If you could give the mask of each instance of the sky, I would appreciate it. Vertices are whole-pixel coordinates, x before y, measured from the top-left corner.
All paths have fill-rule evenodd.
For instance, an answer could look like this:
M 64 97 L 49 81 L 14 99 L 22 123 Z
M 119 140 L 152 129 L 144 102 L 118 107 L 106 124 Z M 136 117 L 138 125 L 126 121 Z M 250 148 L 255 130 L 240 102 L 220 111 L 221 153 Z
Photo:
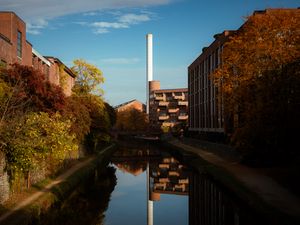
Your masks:
M 83 59 L 101 69 L 106 82 L 100 86 L 105 92 L 104 99 L 113 106 L 135 99 L 145 103 L 146 95 L 146 33 L 153 33 L 153 46 L 154 80 L 159 80 L 163 89 L 187 87 L 187 67 L 200 55 L 202 48 L 209 45 L 213 40 L 213 35 L 228 30 L 238 29 L 245 22 L 245 17 L 251 15 L 254 10 L 263 10 L 267 8 L 296 8 L 300 6 L 299 0 L 212 0 L 208 1 L 200 0 L 50 0 L 0 0 L 0 11 L 13 11 L 27 23 L 27 39 L 40 54 L 47 56 L 53 56 L 58 58 L 68 66 L 72 66 L 73 59 Z

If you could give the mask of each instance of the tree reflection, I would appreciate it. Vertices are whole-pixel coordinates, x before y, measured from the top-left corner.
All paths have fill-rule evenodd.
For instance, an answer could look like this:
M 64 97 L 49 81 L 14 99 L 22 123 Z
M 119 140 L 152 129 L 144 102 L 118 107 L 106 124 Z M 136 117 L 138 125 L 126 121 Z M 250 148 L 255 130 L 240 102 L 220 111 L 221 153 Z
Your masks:
M 105 211 L 107 210 L 111 195 L 117 183 L 117 179 L 115 174 L 116 170 L 114 167 L 109 166 L 106 168 L 97 175 L 96 171 L 95 176 L 91 176 L 89 181 L 79 188 L 70 196 L 68 200 L 64 202 L 61 206 L 51 210 L 41 217 L 39 222 L 35 221 L 33 224 L 54 225 L 79 225 L 83 224 L 100 225 L 104 224 L 105 215 Z

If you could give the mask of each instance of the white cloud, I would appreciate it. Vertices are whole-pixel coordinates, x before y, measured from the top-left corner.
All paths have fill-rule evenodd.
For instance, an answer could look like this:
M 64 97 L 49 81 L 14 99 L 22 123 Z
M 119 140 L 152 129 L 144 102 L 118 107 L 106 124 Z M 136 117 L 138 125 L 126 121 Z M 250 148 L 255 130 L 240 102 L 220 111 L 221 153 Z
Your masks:
M 138 58 L 108 58 L 106 59 L 102 59 L 101 61 L 102 63 L 111 64 L 134 64 L 139 62 L 141 60 Z
M 135 25 L 144 22 L 150 21 L 151 19 L 150 15 L 154 15 L 153 13 L 151 14 L 147 12 L 146 12 L 139 14 L 135 14 L 131 13 L 122 15 L 118 14 L 118 17 L 117 17 L 115 22 L 106 22 L 102 21 L 98 22 L 94 22 L 88 25 L 95 28 L 94 31 L 95 34 L 99 34 L 108 33 L 111 31 L 108 29 L 115 29 L 128 28 L 132 25 Z M 81 24 L 84 25 L 86 24 Z
M 40 30 L 44 28 L 48 25 L 48 23 L 45 19 L 40 18 L 36 19 L 33 23 L 28 23 L 26 24 L 26 28 L 28 33 L 33 34 L 35 35 L 40 34 Z
M 149 21 L 150 20 L 150 16 L 147 14 L 141 14 L 139 15 L 135 14 L 124 14 L 126 15 L 122 15 L 119 19 L 120 22 L 130 24 L 137 24 L 143 22 Z
M 92 12 L 94 11 L 90 12 L 83 13 L 84 16 L 93 16 L 97 15 L 97 12 Z
M 65 1 L 57 0 L 25 0 L 1 0 L 1 11 L 12 11 L 16 12 L 19 16 L 28 22 L 35 21 L 37 18 L 50 19 L 56 18 L 62 16 L 79 13 L 86 13 L 91 15 L 95 12 L 103 10 L 113 10 L 125 8 L 132 8 L 147 7 L 167 4 L 177 0 L 84 0 L 86 1 L 78 0 L 63 0 Z
M 96 34 L 102 34 L 109 33 L 109 30 L 106 28 L 96 28 L 93 32 Z
M 113 28 L 117 29 L 122 28 L 128 28 L 128 24 L 124 23 L 112 22 L 95 22 L 90 25 L 94 27 L 105 28 Z

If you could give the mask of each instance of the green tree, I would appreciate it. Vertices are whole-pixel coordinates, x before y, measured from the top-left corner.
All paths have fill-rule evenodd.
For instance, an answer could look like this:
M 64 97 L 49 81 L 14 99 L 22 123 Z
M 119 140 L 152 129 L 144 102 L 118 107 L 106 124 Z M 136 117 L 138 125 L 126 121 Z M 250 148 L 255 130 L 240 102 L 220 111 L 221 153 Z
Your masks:
M 42 113 L 30 113 L 21 118 L 17 118 L 9 122 L 5 128 L 5 132 L 1 132 L 1 138 L 5 143 L 3 149 L 6 154 L 7 164 L 7 168 L 13 179 L 16 174 L 28 174 L 40 164 L 43 162 L 47 161 L 48 169 L 51 171 L 57 167 L 64 160 L 70 158 L 73 154 L 77 154 L 78 146 L 74 143 L 75 135 L 70 135 L 70 130 L 72 123 L 70 120 L 63 120 L 60 114 L 56 113 L 50 116 L 48 113 L 40 112 Z
M 92 93 L 98 95 L 103 95 L 103 90 L 98 86 L 104 82 L 104 78 L 102 73 L 100 69 L 82 59 L 77 59 L 73 61 L 74 66 L 70 69 L 76 74 L 76 80 L 75 84 L 73 88 L 73 91 L 78 94 L 83 94 Z

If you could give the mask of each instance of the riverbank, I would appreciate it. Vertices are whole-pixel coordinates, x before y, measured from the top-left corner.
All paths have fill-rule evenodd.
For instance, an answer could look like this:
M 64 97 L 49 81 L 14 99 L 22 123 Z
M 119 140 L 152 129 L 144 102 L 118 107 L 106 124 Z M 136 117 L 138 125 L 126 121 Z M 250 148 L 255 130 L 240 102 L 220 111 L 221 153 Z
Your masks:
M 61 204 L 63 200 L 67 198 L 79 184 L 83 182 L 90 177 L 91 173 L 92 175 L 98 170 L 104 168 L 116 145 L 117 144 L 113 144 L 101 150 L 100 149 L 99 154 L 88 157 L 82 161 L 80 161 L 57 177 L 43 185 L 42 183 L 38 188 L 35 188 L 35 191 L 29 190 L 29 195 L 11 207 L 7 207 L 0 216 L 0 224 L 16 224 L 21 225 L 30 224 L 34 220 L 51 208 L 54 204 Z
M 220 144 L 220 146 L 215 146 L 215 144 L 203 143 L 193 143 L 187 140 L 181 140 L 173 138 L 169 138 L 161 142 L 166 146 L 172 149 L 173 152 L 181 157 L 185 162 L 193 167 L 197 171 L 201 173 L 209 173 L 229 190 L 233 191 L 244 202 L 257 212 L 257 215 L 263 216 L 270 224 L 287 225 L 300 224 L 300 202 L 298 197 L 294 195 L 288 190 L 276 182 L 269 176 L 260 172 L 260 171 L 246 166 L 239 163 L 239 156 L 229 149 L 225 149 L 229 147 L 224 145 L 225 151 Z

